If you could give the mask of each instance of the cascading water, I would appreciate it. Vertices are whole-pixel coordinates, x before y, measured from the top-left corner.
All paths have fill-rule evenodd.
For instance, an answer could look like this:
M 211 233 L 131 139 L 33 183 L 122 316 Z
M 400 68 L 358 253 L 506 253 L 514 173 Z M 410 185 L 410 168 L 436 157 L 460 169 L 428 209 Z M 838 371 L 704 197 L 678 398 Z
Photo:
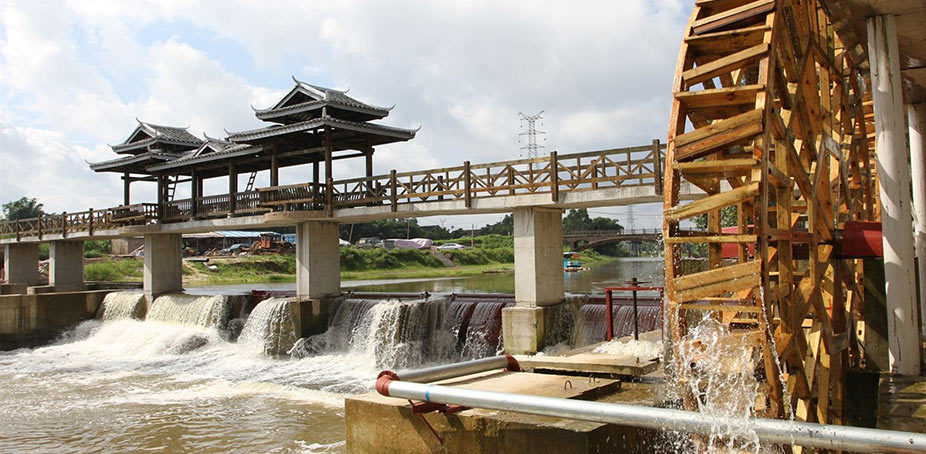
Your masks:
M 475 305 L 465 331 L 465 340 L 462 346 L 462 359 L 473 359 L 496 355 L 501 351 L 501 310 L 512 303 L 504 302 L 481 302 Z
M 291 350 L 299 336 L 296 330 L 298 324 L 297 315 L 295 311 L 296 302 L 290 299 L 280 298 L 270 298 L 260 302 L 251 312 L 237 341 L 240 345 L 244 345 L 256 352 L 272 356 L 280 355 Z
M 576 338 L 576 347 L 590 345 L 605 340 L 607 325 L 606 306 L 602 304 L 585 304 L 580 309 L 580 321 Z M 632 335 L 634 330 L 633 307 L 629 305 L 621 304 L 613 306 L 612 318 L 614 338 Z M 661 323 L 661 307 L 652 305 L 638 305 L 638 326 L 641 333 L 651 331 L 659 328 Z
M 168 294 L 157 297 L 148 310 L 146 320 L 156 321 L 168 323 L 179 323 L 204 327 L 214 327 L 220 329 L 224 329 L 230 317 L 231 309 L 227 296 L 221 295 L 207 295 L 203 296 L 182 294 Z
M 129 318 L 140 319 L 144 318 L 146 310 L 146 299 L 144 293 L 132 292 L 112 292 L 105 296 L 102 304 L 99 318 L 102 320 L 116 320 Z

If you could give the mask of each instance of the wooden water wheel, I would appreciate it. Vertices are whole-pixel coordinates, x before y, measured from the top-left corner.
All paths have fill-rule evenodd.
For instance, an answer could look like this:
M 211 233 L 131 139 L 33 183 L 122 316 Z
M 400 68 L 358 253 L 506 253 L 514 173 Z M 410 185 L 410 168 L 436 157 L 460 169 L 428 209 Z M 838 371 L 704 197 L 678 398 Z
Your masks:
M 669 128 L 664 185 L 667 329 L 677 359 L 680 347 L 692 342 L 690 326 L 705 315 L 725 325 L 744 347 L 757 350 L 754 374 L 759 380 L 760 398 L 755 407 L 757 415 L 838 424 L 842 422 L 846 370 L 857 345 L 856 332 L 862 300 L 862 261 L 838 258 L 834 240 L 847 220 L 877 220 L 876 179 L 869 139 L 874 127 L 867 122 L 864 90 L 850 53 L 842 47 L 822 3 L 810 0 L 697 0 L 681 45 L 674 83 L 674 100 Z M 679 203 L 679 186 L 682 179 L 702 189 L 708 196 L 690 203 Z M 707 266 L 692 270 L 682 266 L 682 249 L 706 251 Z M 691 380 L 701 366 L 677 360 L 672 368 L 679 381 Z M 678 227 L 699 217 L 706 218 L 706 230 L 694 233 Z M 686 407 L 696 410 L 700 396 L 688 391 L 683 395 Z

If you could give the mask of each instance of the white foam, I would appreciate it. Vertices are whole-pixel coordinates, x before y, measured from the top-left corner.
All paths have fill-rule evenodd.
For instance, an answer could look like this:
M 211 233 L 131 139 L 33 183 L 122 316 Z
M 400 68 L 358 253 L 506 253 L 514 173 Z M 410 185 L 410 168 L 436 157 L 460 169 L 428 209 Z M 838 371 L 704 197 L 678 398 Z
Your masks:
M 649 359 L 662 357 L 664 353 L 664 349 L 662 341 L 655 341 L 633 340 L 621 341 L 616 339 L 600 345 L 591 351 L 594 353 L 598 353 L 616 355 L 625 355 L 632 356 L 643 359 Z

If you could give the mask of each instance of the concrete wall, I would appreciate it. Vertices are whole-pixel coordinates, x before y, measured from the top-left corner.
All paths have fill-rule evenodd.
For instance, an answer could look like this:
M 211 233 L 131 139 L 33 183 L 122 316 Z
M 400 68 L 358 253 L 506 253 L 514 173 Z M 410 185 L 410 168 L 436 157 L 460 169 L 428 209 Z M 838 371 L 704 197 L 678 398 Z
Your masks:
M 41 345 L 55 338 L 60 332 L 85 320 L 94 318 L 105 296 L 110 290 L 58 293 L 4 295 L 0 296 L 0 350 L 4 350 Z
M 130 237 L 128 238 L 117 238 L 112 240 L 112 254 L 121 255 L 126 255 L 134 251 L 139 247 L 144 246 L 144 239 L 140 237 Z
M 340 256 L 338 224 L 329 222 L 304 222 L 298 224 L 296 230 L 297 235 L 296 244 L 296 283 L 297 297 L 308 299 L 316 299 L 340 295 Z

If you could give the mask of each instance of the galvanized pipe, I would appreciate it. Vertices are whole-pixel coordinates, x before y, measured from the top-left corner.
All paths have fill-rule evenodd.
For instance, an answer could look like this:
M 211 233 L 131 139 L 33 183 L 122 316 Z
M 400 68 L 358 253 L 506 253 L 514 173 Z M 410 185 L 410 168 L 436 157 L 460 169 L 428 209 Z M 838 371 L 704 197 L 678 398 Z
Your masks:
M 385 371 L 380 374 L 381 377 L 387 375 L 393 379 L 423 383 L 427 383 L 461 376 L 474 374 L 496 369 L 505 369 L 515 371 L 521 371 L 517 361 L 511 355 L 502 355 L 469 361 L 414 370 L 402 371 L 396 374 L 389 371 Z
M 756 418 L 743 421 L 706 415 L 688 411 L 612 403 L 605 403 L 519 394 L 513 394 L 391 380 L 386 376 L 377 382 L 377 391 L 386 396 L 462 406 L 558 417 L 668 431 L 679 431 L 700 435 L 709 435 L 723 427 L 742 428 L 754 431 L 759 440 L 774 444 L 794 445 L 831 450 L 843 450 L 857 452 L 926 453 L 926 434 L 829 425 L 782 420 Z

